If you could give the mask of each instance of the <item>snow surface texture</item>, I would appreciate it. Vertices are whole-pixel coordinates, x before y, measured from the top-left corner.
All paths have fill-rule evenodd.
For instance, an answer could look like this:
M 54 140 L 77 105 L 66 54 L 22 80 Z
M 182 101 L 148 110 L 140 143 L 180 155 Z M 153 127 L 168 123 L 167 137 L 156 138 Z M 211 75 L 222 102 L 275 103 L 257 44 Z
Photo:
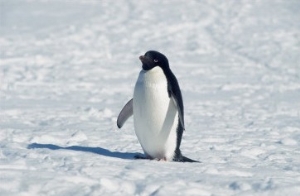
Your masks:
M 179 1 L 159 0 L 147 1 L 119 0 L 113 2 L 109 0 L 22 0 L 0 0 L 1 33 L 0 42 L 1 51 L 0 72 L 0 195 L 168 195 L 228 195 L 299 195 L 300 191 L 300 13 L 300 0 L 241 0 L 201 0 Z M 123 105 L 132 97 L 133 89 L 141 64 L 137 57 L 150 49 L 155 49 L 165 54 L 169 59 L 171 67 L 181 85 L 185 108 L 186 129 L 181 146 L 183 154 L 202 163 L 182 163 L 134 160 L 133 155 L 143 152 L 134 133 L 132 117 L 120 131 L 116 125 L 116 118 Z

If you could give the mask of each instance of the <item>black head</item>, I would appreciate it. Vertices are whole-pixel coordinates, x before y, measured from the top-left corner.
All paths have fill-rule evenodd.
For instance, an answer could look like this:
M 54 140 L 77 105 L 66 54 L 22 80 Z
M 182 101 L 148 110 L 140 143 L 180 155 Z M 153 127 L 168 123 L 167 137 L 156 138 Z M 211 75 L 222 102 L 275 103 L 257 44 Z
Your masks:
M 142 66 L 143 70 L 149 70 L 157 66 L 161 67 L 164 70 L 169 68 L 169 65 L 168 60 L 165 55 L 156 51 L 149 51 L 145 53 L 146 54 L 139 57 L 142 63 Z

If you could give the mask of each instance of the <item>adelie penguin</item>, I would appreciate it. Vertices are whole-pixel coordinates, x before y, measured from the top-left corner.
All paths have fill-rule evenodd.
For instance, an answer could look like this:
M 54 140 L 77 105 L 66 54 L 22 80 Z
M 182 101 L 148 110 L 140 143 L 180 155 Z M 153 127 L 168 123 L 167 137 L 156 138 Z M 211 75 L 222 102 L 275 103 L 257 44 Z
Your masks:
M 142 64 L 142 69 L 139 74 L 137 81 L 135 85 L 133 98 L 124 106 L 119 115 L 117 121 L 117 125 L 120 129 L 127 119 L 132 115 L 134 116 L 134 124 L 135 132 L 146 156 L 137 158 L 143 158 L 169 161 L 186 162 L 197 162 L 182 155 L 180 149 L 183 131 L 185 130 L 184 119 L 184 107 L 180 88 L 177 79 L 170 69 L 168 60 L 166 56 L 156 51 L 149 51 L 140 57 Z

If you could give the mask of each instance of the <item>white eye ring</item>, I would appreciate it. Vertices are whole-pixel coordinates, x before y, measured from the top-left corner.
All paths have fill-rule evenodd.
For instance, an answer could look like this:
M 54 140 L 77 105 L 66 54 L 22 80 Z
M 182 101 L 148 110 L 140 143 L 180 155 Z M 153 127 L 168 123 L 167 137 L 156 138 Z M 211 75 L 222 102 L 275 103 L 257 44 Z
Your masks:
M 156 59 L 154 59 L 154 62 L 157 63 L 159 61 Z

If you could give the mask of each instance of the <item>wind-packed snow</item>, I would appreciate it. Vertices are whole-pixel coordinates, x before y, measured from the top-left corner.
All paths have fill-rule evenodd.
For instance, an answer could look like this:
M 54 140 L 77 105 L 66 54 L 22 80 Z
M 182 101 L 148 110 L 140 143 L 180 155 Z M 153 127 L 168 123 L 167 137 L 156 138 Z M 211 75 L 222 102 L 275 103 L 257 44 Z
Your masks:
M 0 191 L 0 195 L 79 195 L 243 195 L 300 195 L 300 0 L 226 0 L 203 0 L 177 1 L 161 0 L 145 1 L 123 0 L 114 1 L 106 0 L 0 0 Z M 127 101 L 132 98 L 134 85 L 141 67 L 138 57 L 151 49 L 159 50 L 169 58 L 171 68 L 177 77 L 182 90 L 185 108 L 185 129 L 181 150 L 185 156 L 201 161 L 201 163 L 183 163 L 143 160 L 134 160 L 134 155 L 143 152 L 134 133 L 132 117 L 120 131 L 116 125 L 117 115 Z

